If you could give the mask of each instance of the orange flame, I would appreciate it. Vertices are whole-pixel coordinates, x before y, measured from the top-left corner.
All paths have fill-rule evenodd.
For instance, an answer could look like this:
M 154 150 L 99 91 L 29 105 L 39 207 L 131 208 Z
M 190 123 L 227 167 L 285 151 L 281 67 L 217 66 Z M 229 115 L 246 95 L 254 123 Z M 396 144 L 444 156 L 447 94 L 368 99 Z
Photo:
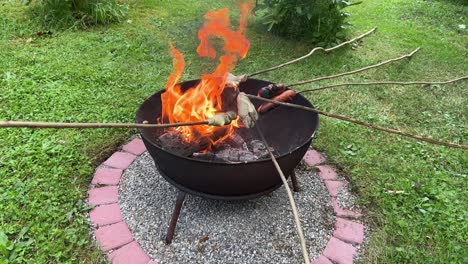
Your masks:
M 238 30 L 234 31 L 230 28 L 229 9 L 222 9 L 219 11 L 208 11 L 205 15 L 206 22 L 203 27 L 199 30 L 198 35 L 200 42 L 197 48 L 197 52 L 200 57 L 207 57 L 211 59 L 215 59 L 217 54 L 216 50 L 210 43 L 210 38 L 215 37 L 222 39 L 224 42 L 223 49 L 223 54 L 218 57 L 220 62 L 212 74 L 203 75 L 199 84 L 183 92 L 177 83 L 182 75 L 185 65 L 183 55 L 170 43 L 170 48 L 173 59 L 174 72 L 168 78 L 165 92 L 161 95 L 162 105 L 162 121 L 170 123 L 204 121 L 218 113 L 222 112 L 223 103 L 221 96 L 226 87 L 225 87 L 228 75 L 234 68 L 239 58 L 244 58 L 247 54 L 250 44 L 247 38 L 243 35 L 246 24 L 246 20 L 253 6 L 251 3 L 244 3 L 240 5 L 241 11 L 240 24 Z M 209 141 L 207 151 L 213 145 L 229 137 L 234 131 L 234 124 L 221 127 L 217 127 L 204 125 L 188 127 L 180 127 L 176 129 L 183 134 L 185 141 L 190 142 L 205 138 Z

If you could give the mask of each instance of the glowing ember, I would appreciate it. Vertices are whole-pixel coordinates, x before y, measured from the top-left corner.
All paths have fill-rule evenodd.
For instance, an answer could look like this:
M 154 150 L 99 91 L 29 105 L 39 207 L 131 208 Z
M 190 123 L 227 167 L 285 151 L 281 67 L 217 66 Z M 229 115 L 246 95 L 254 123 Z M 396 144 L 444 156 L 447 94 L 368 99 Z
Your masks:
M 244 58 L 247 54 L 250 44 L 248 40 L 243 34 L 245 28 L 247 15 L 249 15 L 253 5 L 250 3 L 244 3 L 240 5 L 241 11 L 240 24 L 238 30 L 234 31 L 230 28 L 229 9 L 223 9 L 219 11 L 208 11 L 205 15 L 206 22 L 198 33 L 200 43 L 197 48 L 197 52 L 200 57 L 207 57 L 211 59 L 215 59 L 217 54 L 215 49 L 210 43 L 210 39 L 215 37 L 224 40 L 223 50 L 223 54 L 219 56 L 219 64 L 213 73 L 209 74 L 203 75 L 199 84 L 183 92 L 178 84 L 177 84 L 183 72 L 185 64 L 183 55 L 170 43 L 171 54 L 173 58 L 174 71 L 169 77 L 166 84 L 166 91 L 161 95 L 162 105 L 162 121 L 170 123 L 181 122 L 204 121 L 209 118 L 222 111 L 223 104 L 221 96 L 225 89 L 237 89 L 225 86 L 228 75 L 234 68 L 239 58 Z M 206 125 L 187 127 L 180 127 L 176 129 L 182 133 L 184 140 L 188 142 L 198 141 L 202 138 L 208 138 L 210 142 L 207 151 L 213 145 L 225 139 L 234 133 L 235 126 L 238 126 L 236 121 L 233 124 L 221 127 L 208 126 Z

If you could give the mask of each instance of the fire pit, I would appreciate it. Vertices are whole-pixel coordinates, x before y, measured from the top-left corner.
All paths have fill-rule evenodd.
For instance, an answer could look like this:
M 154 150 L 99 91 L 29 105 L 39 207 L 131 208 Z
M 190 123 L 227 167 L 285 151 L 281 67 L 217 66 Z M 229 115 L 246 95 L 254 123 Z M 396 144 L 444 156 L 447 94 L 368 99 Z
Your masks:
M 270 158 L 276 153 L 278 163 L 283 173 L 291 177 L 294 186 L 295 180 L 294 169 L 299 163 L 307 151 L 318 125 L 318 113 L 283 107 L 275 108 L 257 118 L 258 103 L 253 105 L 245 94 L 258 94 L 259 90 L 273 83 L 231 74 L 238 60 L 246 57 L 250 43 L 244 34 L 247 18 L 254 6 L 246 2 L 239 5 L 241 12 L 238 30 L 233 30 L 230 25 L 229 10 L 209 11 L 205 14 L 206 22 L 198 32 L 199 44 L 196 51 L 200 57 L 220 61 L 212 73 L 202 75 L 200 79 L 178 83 L 185 69 L 185 60 L 183 54 L 170 43 L 170 48 L 174 70 L 168 78 L 164 90 L 155 94 L 145 101 L 137 112 L 136 123 L 190 123 L 192 126 L 180 126 L 166 130 L 158 128 L 141 128 L 140 133 L 145 145 L 161 175 L 180 191 L 166 237 L 166 244 L 171 242 L 175 228 L 186 193 L 217 200 L 238 200 L 255 198 L 269 193 L 278 188 L 285 180 Z M 313 107 L 311 103 L 301 95 L 289 97 L 292 103 L 308 107 Z M 214 36 L 223 40 L 221 52 L 211 43 Z M 278 92 L 289 94 L 296 92 L 271 89 L 272 94 L 279 96 Z M 248 134 L 250 148 L 239 133 Z M 235 144 L 227 144 L 227 139 L 231 139 Z M 208 120 L 208 125 L 199 124 Z M 234 141 L 234 136 L 242 139 Z M 250 128 L 257 126 L 256 131 Z M 220 119 L 214 117 L 221 115 Z
M 230 163 L 200 160 L 171 153 L 156 143 L 157 135 L 161 134 L 161 129 L 139 129 L 145 145 L 153 159 L 158 170 L 166 180 L 181 191 L 176 203 L 172 221 L 165 242 L 170 243 L 181 207 L 186 193 L 212 199 L 225 200 L 238 200 L 255 198 L 269 193 L 281 186 L 282 182 L 270 158 L 247 162 Z M 307 151 L 318 125 L 318 114 L 280 106 L 259 117 L 257 125 L 261 127 L 268 144 L 279 153 L 278 161 L 285 175 L 293 175 L 294 169 L 299 163 Z M 137 123 L 148 121 L 153 124 L 161 115 L 162 108 L 160 91 L 149 98 L 142 104 L 137 113 L 136 118 Z M 241 83 L 239 87 L 240 91 L 250 94 L 256 94 L 260 88 L 270 84 L 270 82 L 260 80 L 250 79 Z M 297 95 L 292 102 L 296 104 L 313 107 L 311 103 L 303 96 Z M 198 80 L 194 80 L 180 83 L 183 92 L 197 85 Z M 254 129 L 251 129 L 252 135 L 257 136 Z
M 156 136 L 160 129 L 140 129 L 141 136 L 158 169 L 167 181 L 184 192 L 212 199 L 233 200 L 254 198 L 268 193 L 281 186 L 281 180 L 270 159 L 264 159 L 250 162 L 226 163 L 200 160 L 171 153 L 164 149 L 156 143 Z M 307 151 L 318 125 L 318 114 L 285 107 L 278 107 L 264 115 L 261 115 L 258 124 L 263 130 L 269 145 L 279 152 L 278 162 L 286 175 L 290 175 Z M 146 120 L 155 122 L 161 114 L 161 92 L 158 92 L 145 101 L 137 112 L 136 122 L 140 123 Z M 260 80 L 250 79 L 240 85 L 240 90 L 246 93 L 255 94 L 261 88 L 271 83 Z M 294 98 L 293 103 L 311 107 L 313 105 L 305 98 L 299 95 Z M 182 89 L 188 89 L 194 86 L 197 80 L 182 82 Z M 255 130 L 251 129 L 254 136 Z

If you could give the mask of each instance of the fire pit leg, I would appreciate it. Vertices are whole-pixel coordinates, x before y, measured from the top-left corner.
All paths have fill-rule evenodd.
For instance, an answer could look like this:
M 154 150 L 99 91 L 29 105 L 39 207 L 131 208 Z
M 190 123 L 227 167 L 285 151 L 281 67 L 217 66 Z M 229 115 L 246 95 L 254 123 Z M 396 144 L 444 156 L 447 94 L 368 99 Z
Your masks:
M 300 188 L 298 182 L 297 183 L 297 179 L 294 169 L 290 176 L 292 184 L 293 190 L 295 192 L 300 192 Z
M 165 243 L 168 245 L 171 244 L 174 234 L 176 226 L 180 213 L 183 203 L 185 199 L 186 193 L 180 190 L 177 196 L 175 207 L 172 216 L 171 221 L 168 228 L 165 239 Z

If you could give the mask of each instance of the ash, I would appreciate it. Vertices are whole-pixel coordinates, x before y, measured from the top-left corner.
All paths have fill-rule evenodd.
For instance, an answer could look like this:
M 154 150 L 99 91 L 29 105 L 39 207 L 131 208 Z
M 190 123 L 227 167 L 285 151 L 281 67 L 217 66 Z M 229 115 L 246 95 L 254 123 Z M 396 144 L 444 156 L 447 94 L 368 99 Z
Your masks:
M 165 245 L 162 239 L 166 232 L 173 210 L 177 193 L 177 189 L 165 181 L 155 168 L 152 158 L 145 152 L 125 172 L 119 185 L 119 204 L 125 221 L 131 230 L 135 239 L 153 260 L 162 264 L 171 263 L 204 263 L 208 264 L 227 263 L 286 263 L 290 264 L 303 263 L 302 255 L 290 205 L 283 186 L 268 195 L 250 201 L 222 201 L 210 200 L 187 194 L 175 232 L 175 236 L 171 245 Z M 302 192 L 294 193 L 311 259 L 318 257 L 324 249 L 333 231 L 335 219 L 326 187 L 313 171 L 300 167 L 295 170 Z
M 174 130 L 170 130 L 158 137 L 157 143 L 163 148 L 169 151 L 180 155 L 208 161 L 214 161 L 232 163 L 246 162 L 269 158 L 269 153 L 267 147 L 261 140 L 257 139 L 251 134 L 249 129 L 237 129 L 236 132 L 221 142 L 214 145 L 209 152 L 200 152 L 207 147 L 207 139 L 201 139 L 197 142 L 185 143 L 179 133 Z M 270 147 L 270 151 L 277 156 L 278 153 L 275 149 Z
M 204 153 L 197 152 L 193 153 L 192 157 L 199 159 L 213 161 L 222 161 L 228 163 L 233 163 L 253 161 L 261 159 L 268 158 L 269 154 L 267 147 L 263 142 L 257 139 L 250 139 L 248 142 L 244 141 L 243 137 L 236 133 L 227 139 L 213 147 L 213 148 L 210 152 Z M 275 154 L 275 149 L 271 148 L 269 149 Z

